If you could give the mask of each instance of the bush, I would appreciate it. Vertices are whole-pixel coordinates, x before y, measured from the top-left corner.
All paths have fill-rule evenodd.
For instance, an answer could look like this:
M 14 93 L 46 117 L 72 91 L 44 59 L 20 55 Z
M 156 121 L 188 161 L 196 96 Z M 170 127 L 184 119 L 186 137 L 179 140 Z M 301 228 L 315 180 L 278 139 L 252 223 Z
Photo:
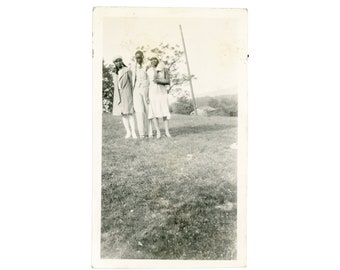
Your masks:
M 208 102 L 208 106 L 212 107 L 213 108 L 218 108 L 219 106 L 219 100 L 218 100 L 214 98 L 210 98 L 210 100 Z
M 103 111 L 107 112 L 111 112 L 112 111 L 113 99 L 113 93 L 114 87 L 112 75 L 110 69 L 110 67 L 104 64 L 104 60 L 102 63 L 102 105 Z
M 174 113 L 181 114 L 189 115 L 194 109 L 193 103 L 185 96 L 181 96 L 183 97 L 178 98 L 176 103 L 173 104 L 171 109 Z

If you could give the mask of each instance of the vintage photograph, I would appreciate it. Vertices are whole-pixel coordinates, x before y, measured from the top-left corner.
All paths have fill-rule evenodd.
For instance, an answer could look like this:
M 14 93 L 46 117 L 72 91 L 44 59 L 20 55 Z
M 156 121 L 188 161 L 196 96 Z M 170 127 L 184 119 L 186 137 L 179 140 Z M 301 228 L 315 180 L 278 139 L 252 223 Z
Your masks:
M 98 7 L 93 9 L 93 259 L 93 267 L 148 267 L 165 265 L 175 267 L 202 266 L 210 267 L 246 266 L 246 193 L 247 149 L 247 9 L 155 8 L 122 8 Z

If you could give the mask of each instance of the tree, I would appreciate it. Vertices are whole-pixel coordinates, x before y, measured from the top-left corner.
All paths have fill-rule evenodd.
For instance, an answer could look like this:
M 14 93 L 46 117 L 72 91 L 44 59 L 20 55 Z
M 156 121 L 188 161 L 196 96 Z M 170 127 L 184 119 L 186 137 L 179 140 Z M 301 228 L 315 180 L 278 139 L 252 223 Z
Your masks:
M 193 103 L 185 96 L 182 96 L 177 99 L 177 102 L 176 102 L 172 105 L 172 109 L 174 113 L 183 114 L 189 115 L 194 109 Z
M 215 115 L 230 116 L 237 116 L 237 101 L 235 101 L 229 98 L 219 98 L 221 99 L 216 99 L 218 102 L 218 106 L 216 107 L 214 107 L 218 109 L 214 112 Z
M 219 106 L 219 100 L 214 98 L 210 98 L 209 102 L 208 100 L 208 105 L 213 108 L 218 108 Z
M 165 64 L 169 70 L 170 76 L 170 80 L 169 93 L 175 97 L 179 97 L 184 96 L 189 97 L 189 91 L 180 86 L 186 85 L 189 81 L 191 79 L 196 79 L 195 75 L 191 75 L 191 78 L 184 72 L 181 70 L 185 70 L 184 52 L 180 48 L 179 44 L 172 45 L 165 43 L 160 43 L 158 47 L 152 48 L 149 46 L 141 46 L 136 48 L 136 51 L 139 50 L 143 52 L 147 57 L 147 52 L 155 53 Z
M 113 79 L 110 66 L 105 64 L 103 59 L 102 64 L 102 101 L 103 111 L 110 112 L 112 111 L 113 100 L 114 86 Z

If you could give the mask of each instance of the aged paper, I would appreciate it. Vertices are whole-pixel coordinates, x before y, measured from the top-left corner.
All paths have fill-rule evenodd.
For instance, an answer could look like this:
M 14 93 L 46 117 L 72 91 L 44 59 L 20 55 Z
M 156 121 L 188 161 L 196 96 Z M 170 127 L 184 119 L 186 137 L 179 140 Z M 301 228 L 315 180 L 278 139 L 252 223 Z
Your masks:
M 246 267 L 246 193 L 247 159 L 247 9 L 155 8 L 131 8 L 95 7 L 93 11 L 93 214 L 92 266 L 96 268 L 209 267 Z

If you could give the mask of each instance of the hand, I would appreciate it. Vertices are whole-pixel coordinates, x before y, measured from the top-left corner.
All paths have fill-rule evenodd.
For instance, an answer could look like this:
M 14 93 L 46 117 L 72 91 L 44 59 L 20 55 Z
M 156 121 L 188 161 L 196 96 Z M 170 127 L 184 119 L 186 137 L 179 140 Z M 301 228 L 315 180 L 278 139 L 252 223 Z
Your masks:
M 146 98 L 146 103 L 149 104 L 150 102 L 148 95 Z

